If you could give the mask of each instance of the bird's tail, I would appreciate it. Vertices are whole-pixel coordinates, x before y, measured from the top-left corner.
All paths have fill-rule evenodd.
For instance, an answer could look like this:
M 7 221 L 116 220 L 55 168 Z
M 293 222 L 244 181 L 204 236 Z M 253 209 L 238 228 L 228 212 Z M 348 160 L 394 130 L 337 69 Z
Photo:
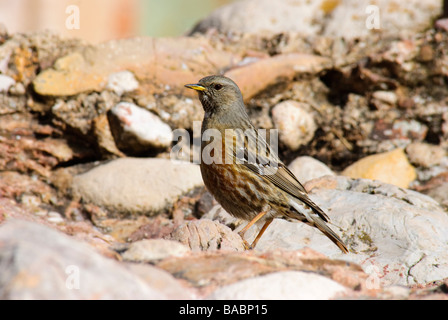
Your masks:
M 328 223 L 328 217 L 324 214 L 322 217 L 322 210 L 315 204 L 311 202 L 313 204 L 313 208 L 304 203 L 299 204 L 297 201 L 292 200 L 290 203 L 295 210 L 297 211 L 296 216 L 289 216 L 301 221 L 318 229 L 325 235 L 334 243 L 338 246 L 343 253 L 349 253 L 348 249 L 344 243 L 340 238 L 326 223 L 326 220 Z
M 317 228 L 342 250 L 341 251 L 345 253 L 349 253 L 348 249 L 344 243 L 336 233 L 319 217 L 313 217 L 314 226 Z

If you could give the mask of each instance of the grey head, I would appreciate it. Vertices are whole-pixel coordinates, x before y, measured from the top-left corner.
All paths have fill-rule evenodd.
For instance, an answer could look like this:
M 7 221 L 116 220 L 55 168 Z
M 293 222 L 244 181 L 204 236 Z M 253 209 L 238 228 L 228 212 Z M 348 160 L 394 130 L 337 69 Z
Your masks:
M 229 78 L 217 75 L 212 75 L 203 78 L 196 84 L 187 84 L 185 87 L 196 90 L 205 112 L 210 114 L 217 113 L 232 113 L 244 111 L 244 114 L 246 114 L 242 95 L 240 90 L 235 82 Z

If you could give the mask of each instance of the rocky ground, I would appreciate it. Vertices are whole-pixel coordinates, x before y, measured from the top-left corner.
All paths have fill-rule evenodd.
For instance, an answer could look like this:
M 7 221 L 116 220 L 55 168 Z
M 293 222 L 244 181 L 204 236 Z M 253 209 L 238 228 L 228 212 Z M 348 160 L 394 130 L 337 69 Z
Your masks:
M 111 41 L 94 46 L 75 39 L 63 39 L 52 33 L 10 34 L 0 27 L 0 298 L 135 299 L 448 299 L 448 21 L 439 17 L 440 1 L 378 2 L 383 28 L 371 31 L 365 27 L 365 21 L 354 14 L 347 20 L 340 16 L 363 8 L 361 1 L 322 1 L 320 6 L 303 1 L 287 2 L 260 1 L 263 14 L 253 9 L 253 0 L 246 0 L 214 12 L 186 36 L 175 38 L 136 38 Z M 273 222 L 254 251 L 244 251 L 242 241 L 236 233 L 243 223 L 227 214 L 205 189 L 188 139 L 182 141 L 184 153 L 171 152 L 178 142 L 176 132 L 196 133 L 204 112 L 194 93 L 182 87 L 210 74 L 224 74 L 235 80 L 242 90 L 252 120 L 258 128 L 280 129 L 280 156 L 305 185 L 314 201 L 328 212 L 334 227 L 352 252 L 346 256 L 319 233 L 305 225 L 279 220 Z M 241 11 L 254 13 L 245 20 L 232 21 Z M 298 14 L 305 16 L 297 26 Z

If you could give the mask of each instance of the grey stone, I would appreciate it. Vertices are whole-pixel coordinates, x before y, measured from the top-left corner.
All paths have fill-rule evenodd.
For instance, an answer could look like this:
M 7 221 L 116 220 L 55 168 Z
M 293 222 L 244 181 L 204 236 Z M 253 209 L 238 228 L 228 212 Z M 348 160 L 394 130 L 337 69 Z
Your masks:
M 176 240 L 190 247 L 192 251 L 212 251 L 216 250 L 237 251 L 244 251 L 244 245 L 242 239 L 238 234 L 234 232 L 228 227 L 215 221 L 204 219 L 187 222 L 175 229 L 170 236 L 171 239 Z
M 283 271 L 255 277 L 243 280 L 220 288 L 214 291 L 207 299 L 226 300 L 320 300 L 326 300 L 338 297 L 348 292 L 348 289 L 333 280 L 317 274 L 299 271 Z
M 257 246 L 256 250 L 271 250 L 278 247 L 296 250 L 307 246 L 330 257 L 359 263 L 365 269 L 370 269 L 371 276 L 377 278 L 383 286 L 392 285 L 405 285 L 422 284 L 446 278 L 448 274 L 448 224 L 448 216 L 435 200 L 422 194 L 377 181 L 362 179 L 353 180 L 343 177 L 325 177 L 319 187 L 319 180 L 312 180 L 319 188 L 314 189 L 309 196 L 327 213 L 331 220 L 331 226 L 347 244 L 352 252 L 346 255 L 340 252 L 336 246 L 317 230 L 304 224 L 277 219 L 271 224 Z M 256 231 L 252 230 L 252 238 Z
M 147 285 L 144 281 L 121 265 L 116 261 L 103 257 L 87 245 L 47 227 L 39 224 L 20 220 L 10 220 L 0 227 L 0 245 L 2 249 L 0 253 L 0 299 L 7 299 L 158 299 L 166 299 L 165 295 Z
M 167 299 L 174 300 L 190 300 L 195 298 L 194 292 L 187 287 L 185 287 L 169 273 L 163 270 L 148 264 L 138 263 L 126 263 L 125 265 L 127 269 L 147 283 L 150 287 L 155 289 L 165 295 Z
M 111 90 L 120 96 L 124 93 L 133 91 L 139 88 L 139 84 L 132 72 L 126 70 L 110 74 L 108 77 L 108 82 L 105 88 Z
M 267 251 L 279 249 L 296 250 L 308 247 L 332 258 L 354 262 L 361 265 L 370 278 L 374 286 L 407 285 L 422 284 L 446 278 L 448 274 L 448 232 L 448 216 L 436 201 L 429 197 L 420 193 L 377 181 L 365 179 L 352 179 L 344 177 L 325 176 L 311 181 L 304 186 L 311 190 L 310 197 L 330 216 L 330 226 L 347 244 L 351 253 L 344 254 L 325 236 L 316 229 L 299 222 L 292 222 L 281 219 L 275 219 L 261 238 L 255 250 Z M 231 226 L 236 226 L 236 232 L 245 226 L 222 209 L 213 208 L 214 215 L 207 214 L 203 217 L 210 217 Z M 263 223 L 258 223 L 249 229 L 245 236 L 249 243 L 256 235 Z
M 173 138 L 173 134 L 170 126 L 165 123 L 156 115 L 132 103 L 126 102 L 120 102 L 111 109 L 108 115 L 110 128 L 118 148 L 123 151 L 135 154 L 153 149 L 164 149 L 171 145 Z
M 169 257 L 176 256 L 180 256 L 184 255 L 191 250 L 186 246 L 177 241 L 162 239 L 145 239 L 132 243 L 126 251 L 122 255 L 123 260 L 127 261 L 138 262 L 155 262 Z
M 331 18 L 326 21 L 323 34 L 332 37 L 342 37 L 352 39 L 358 37 L 365 37 L 379 32 L 387 35 L 408 34 L 424 30 L 431 27 L 432 22 L 440 13 L 442 9 L 442 2 L 437 0 L 418 1 L 420 0 L 402 1 L 378 0 L 374 2 L 367 0 L 341 0 L 331 13 Z
M 9 88 L 14 85 L 16 83 L 14 79 L 8 76 L 0 74 L 0 93 L 3 92 L 8 92 Z
M 305 145 L 312 139 L 317 128 L 313 114 L 311 113 L 307 104 L 289 100 L 288 101 L 284 101 L 276 105 L 272 110 L 272 119 L 275 126 L 279 131 L 279 140 L 292 150 L 297 150 L 300 146 Z
M 416 165 L 427 168 L 432 166 L 439 165 L 444 157 L 446 156 L 446 152 L 441 146 L 433 145 L 427 143 L 421 142 L 413 142 L 406 147 L 406 152 L 410 162 Z
M 288 31 L 299 32 L 305 35 L 316 35 L 319 31 L 321 25 L 314 23 L 323 19 L 324 13 L 320 8 L 321 2 L 301 0 L 297 1 L 285 0 L 280 1 L 260 0 L 246 0 L 242 1 L 237 1 L 217 9 L 195 26 L 192 32 L 205 32 L 210 29 L 216 29 L 223 33 L 233 32 L 250 33 L 258 33 L 265 32 L 278 33 Z
M 430 27 L 433 20 L 440 14 L 442 7 L 442 2 L 438 0 L 418 1 L 420 0 L 404 1 L 379 0 L 374 2 L 367 0 L 356 1 L 352 0 L 330 1 L 282 0 L 277 1 L 261 0 L 245 0 L 237 1 L 217 9 L 195 26 L 191 33 L 200 32 L 204 33 L 208 30 L 215 29 L 223 33 L 235 32 L 240 33 L 276 33 L 289 32 L 298 33 L 304 36 L 311 36 L 322 35 L 332 37 L 342 37 L 350 39 L 369 36 L 376 33 L 391 34 L 418 32 Z
M 301 183 L 304 183 L 310 180 L 324 176 L 328 175 L 335 176 L 335 173 L 327 166 L 323 163 L 311 157 L 305 156 L 301 156 L 293 160 L 287 167 L 291 170 Z
M 74 177 L 72 187 L 74 195 L 80 197 L 86 201 L 106 208 L 115 213 L 148 214 L 154 214 L 169 206 L 181 196 L 194 188 L 203 186 L 202 176 L 198 165 L 186 162 L 154 158 L 121 158 L 102 164 L 87 172 Z

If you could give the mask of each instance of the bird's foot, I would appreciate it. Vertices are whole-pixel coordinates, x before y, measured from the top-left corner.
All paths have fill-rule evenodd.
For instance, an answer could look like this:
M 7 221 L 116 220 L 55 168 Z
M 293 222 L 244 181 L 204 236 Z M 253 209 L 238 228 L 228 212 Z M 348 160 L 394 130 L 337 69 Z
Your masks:
M 243 243 L 245 250 L 252 250 L 253 248 L 247 241 L 243 239 Z
M 243 245 L 245 250 L 249 250 L 253 249 L 252 245 L 251 245 L 244 239 L 244 235 L 240 232 L 237 234 L 239 234 L 243 242 Z

